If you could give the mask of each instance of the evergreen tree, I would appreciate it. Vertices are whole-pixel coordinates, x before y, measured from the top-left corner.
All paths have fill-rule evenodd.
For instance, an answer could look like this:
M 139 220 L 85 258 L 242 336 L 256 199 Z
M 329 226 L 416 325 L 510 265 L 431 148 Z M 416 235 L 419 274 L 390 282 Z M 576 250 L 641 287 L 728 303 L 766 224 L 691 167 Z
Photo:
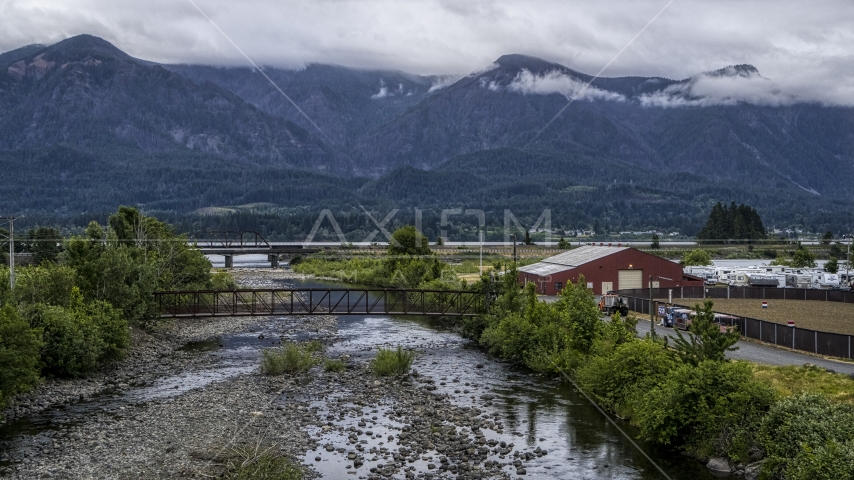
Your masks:
M 737 205 L 733 201 L 728 208 L 719 202 L 712 209 L 706 224 L 697 235 L 698 239 L 705 242 L 719 241 L 726 242 L 733 240 L 754 240 L 766 238 L 766 232 L 760 217 L 754 208 L 747 205 Z
M 530 234 L 530 230 L 526 230 L 525 235 L 524 244 L 527 245 L 533 245 L 534 243 L 532 239 Z
M 722 331 L 719 324 L 715 322 L 715 315 L 713 309 L 713 300 L 707 298 L 701 307 L 698 303 L 695 307 L 695 315 L 689 328 L 689 334 L 687 339 L 681 334 L 679 330 L 675 329 L 677 336 L 674 340 L 674 345 L 677 356 L 684 362 L 696 366 L 707 360 L 722 362 L 726 360 L 725 352 L 737 350 L 736 344 L 740 337 L 736 328 L 726 331 Z

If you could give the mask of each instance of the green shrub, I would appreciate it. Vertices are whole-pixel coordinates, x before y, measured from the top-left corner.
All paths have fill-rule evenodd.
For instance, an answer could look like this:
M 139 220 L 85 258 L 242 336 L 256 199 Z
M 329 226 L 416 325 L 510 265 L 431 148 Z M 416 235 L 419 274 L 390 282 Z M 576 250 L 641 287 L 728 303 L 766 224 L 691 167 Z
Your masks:
M 16 394 L 27 391 L 39 382 L 39 355 L 40 341 L 36 332 L 31 329 L 27 321 L 21 317 L 13 306 L 6 304 L 0 311 L 0 367 L 0 409 L 4 408 L 8 400 Z
M 272 447 L 260 448 L 240 447 L 233 450 L 231 457 L 226 463 L 224 472 L 218 477 L 227 480 L 301 480 L 304 476 L 303 470 L 285 457 L 274 452 Z
M 638 319 L 633 315 L 629 315 L 624 318 L 619 312 L 615 312 L 613 316 L 609 320 L 604 322 L 601 337 L 594 340 L 592 352 L 597 355 L 607 355 L 613 352 L 616 347 L 622 344 L 634 341 L 637 336 L 637 328 Z
M 459 321 L 459 334 L 464 338 L 474 340 L 479 340 L 490 323 L 486 315 L 477 315 L 475 316 L 469 316 L 461 317 Z
M 52 375 L 76 377 L 82 376 L 94 370 L 105 362 L 119 359 L 123 357 L 130 341 L 128 324 L 119 311 L 107 302 L 99 301 L 85 303 L 78 287 L 73 287 L 68 296 L 67 307 L 39 303 L 24 305 L 23 309 L 31 327 L 39 329 L 42 333 L 41 359 L 44 372 Z
M 649 390 L 663 379 L 677 364 L 672 354 L 661 343 L 648 339 L 619 344 L 609 356 L 594 356 L 578 369 L 576 374 L 579 385 L 583 389 L 594 396 L 605 406 L 625 416 L 631 416 L 631 408 L 626 402 L 632 395 Z
M 537 371 L 552 372 L 573 370 L 585 355 L 589 354 L 595 342 L 602 337 L 605 328 L 591 292 L 586 289 L 583 276 L 576 285 L 569 282 L 556 303 L 544 303 L 537 298 L 534 283 L 528 283 L 523 294 L 519 295 L 515 288 L 507 288 L 495 302 L 494 313 L 485 319 L 488 324 L 481 335 L 480 342 L 489 348 L 491 352 L 506 359 L 521 363 Z
M 75 285 L 77 272 L 69 266 L 62 266 L 50 263 L 39 266 L 22 268 L 17 272 L 15 290 L 15 297 L 19 303 L 30 304 L 41 303 L 50 305 L 66 307 L 71 300 L 70 296 L 72 289 Z
M 785 479 L 790 480 L 844 479 L 854 478 L 854 441 L 850 440 L 841 444 L 831 440 L 825 444 L 814 449 L 810 447 L 804 447 L 797 457 L 788 464 L 785 473 Z
M 83 308 L 85 315 L 89 316 L 91 320 L 97 328 L 99 337 L 103 344 L 103 350 L 98 362 L 104 362 L 116 360 L 123 358 L 129 345 L 130 341 L 128 322 L 122 317 L 121 312 L 108 303 L 103 301 L 94 301 L 86 304 Z
M 61 307 L 40 304 L 34 306 L 32 323 L 43 330 L 43 346 L 41 354 L 45 372 L 53 375 L 62 376 L 79 377 L 96 369 L 99 364 L 99 360 L 105 352 L 105 345 L 102 339 L 97 325 L 86 315 L 81 315 L 74 311 Z
M 346 365 L 342 360 L 338 359 L 331 359 L 327 358 L 324 362 L 323 367 L 325 371 L 334 372 L 340 372 L 346 369 Z
M 208 288 L 218 290 L 235 290 L 237 286 L 236 282 L 231 274 L 225 271 L 219 271 L 212 274 L 209 283 Z
M 770 386 L 754 379 L 749 364 L 742 362 L 723 362 L 703 361 L 697 366 L 684 364 L 670 371 L 661 382 L 633 399 L 633 421 L 638 426 L 642 437 L 662 444 L 685 443 L 687 450 L 699 456 L 726 455 L 736 461 L 747 461 L 756 442 L 754 436 L 762 417 L 775 402 L 775 395 Z
M 528 351 L 531 347 L 530 343 L 534 336 L 536 329 L 534 323 L 520 313 L 510 312 L 490 322 L 483 332 L 480 339 L 481 344 L 488 347 L 490 352 L 502 358 L 520 363 L 524 363 Z
M 320 341 L 316 340 L 312 340 L 303 344 L 303 348 L 310 353 L 320 352 L 324 350 L 324 345 Z
M 314 358 L 309 350 L 303 346 L 291 343 L 279 348 L 274 348 L 262 350 L 261 372 L 266 375 L 279 375 L 286 374 L 293 375 L 307 371 L 317 363 L 317 359 Z
M 681 262 L 680 263 L 684 266 L 703 266 L 712 264 L 711 259 L 710 253 L 702 249 L 696 249 L 685 253 Z
M 806 449 L 814 450 L 826 446 L 831 442 L 840 445 L 854 437 L 854 405 L 833 403 L 822 395 L 808 393 L 784 399 L 772 407 L 762 422 L 758 436 L 769 457 L 783 463 L 805 454 Z
M 415 351 L 403 350 L 399 345 L 396 350 L 392 349 L 379 348 L 376 356 L 372 363 L 372 367 L 375 374 L 379 376 L 404 375 L 408 373 L 415 356 Z

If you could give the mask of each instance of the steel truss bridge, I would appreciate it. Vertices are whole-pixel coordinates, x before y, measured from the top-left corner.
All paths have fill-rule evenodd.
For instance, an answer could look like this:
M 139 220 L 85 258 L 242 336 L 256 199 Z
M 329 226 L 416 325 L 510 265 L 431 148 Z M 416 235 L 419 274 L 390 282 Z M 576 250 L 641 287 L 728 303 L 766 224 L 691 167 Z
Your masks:
M 478 315 L 486 312 L 486 296 L 479 292 L 451 290 L 396 289 L 366 288 L 297 288 L 293 289 L 249 289 L 227 290 L 169 291 L 155 292 L 155 300 L 158 306 L 161 318 L 189 318 L 257 316 L 310 315 L 324 314 L 339 315 L 368 315 L 372 314 L 434 316 L 452 316 L 457 317 Z

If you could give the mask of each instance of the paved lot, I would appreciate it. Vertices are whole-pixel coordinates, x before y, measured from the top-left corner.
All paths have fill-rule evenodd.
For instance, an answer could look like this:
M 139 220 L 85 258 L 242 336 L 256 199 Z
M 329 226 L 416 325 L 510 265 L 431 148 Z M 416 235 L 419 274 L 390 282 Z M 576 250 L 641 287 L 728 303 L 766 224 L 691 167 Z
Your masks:
M 854 363 L 824 359 L 819 357 L 798 353 L 762 344 L 742 340 L 737 343 L 739 349 L 727 354 L 728 358 L 745 360 L 772 365 L 801 365 L 809 363 L 841 373 L 854 374 Z M 650 321 L 641 319 L 637 325 L 638 336 L 643 336 L 650 332 Z M 667 328 L 656 325 L 655 330 L 658 335 L 666 335 L 673 338 L 677 335 L 672 328 Z

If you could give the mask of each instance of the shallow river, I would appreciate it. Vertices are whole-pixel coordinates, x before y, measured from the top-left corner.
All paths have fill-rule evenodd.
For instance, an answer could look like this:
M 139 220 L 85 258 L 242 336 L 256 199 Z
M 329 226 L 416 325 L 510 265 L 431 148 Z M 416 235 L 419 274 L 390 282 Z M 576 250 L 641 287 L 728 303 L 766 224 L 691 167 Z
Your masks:
M 542 377 L 498 361 L 449 330 L 447 326 L 427 318 L 393 318 L 385 316 L 349 316 L 340 318 L 338 339 L 326 352 L 331 357 L 346 354 L 355 359 L 370 359 L 378 345 L 401 346 L 420 351 L 413 368 L 421 375 L 435 379 L 436 393 L 449 393 L 452 402 L 461 406 L 476 406 L 486 413 L 500 418 L 504 425 L 504 434 L 483 430 L 487 438 L 514 444 L 517 450 L 541 448 L 548 451 L 547 455 L 526 462 L 527 478 L 596 479 L 660 479 L 665 477 L 642 454 L 581 395 L 570 386 L 556 378 Z M 194 371 L 158 380 L 152 384 L 101 397 L 12 422 L 0 428 L 0 442 L 6 449 L 24 449 L 39 442 L 46 432 L 84 421 L 94 411 L 118 411 L 130 405 L 171 397 L 235 375 L 245 374 L 257 368 L 260 348 L 269 346 L 282 335 L 281 322 L 273 317 L 258 320 L 264 340 L 259 339 L 259 331 L 225 336 L 209 343 L 192 344 L 186 348 L 215 352 L 220 360 L 207 370 Z M 713 479 L 703 465 L 678 453 L 638 442 L 652 459 L 673 479 Z M 385 415 L 390 403 L 364 408 L 364 415 L 376 418 L 371 426 L 375 436 L 366 447 L 380 446 L 393 450 L 396 446 L 393 440 L 381 445 L 398 425 Z M 304 460 L 328 478 L 341 478 L 347 463 L 346 457 L 329 455 L 319 447 L 305 455 Z M 319 445 L 344 443 L 347 437 L 333 431 L 309 433 L 320 437 Z M 284 280 L 280 286 L 324 287 L 331 283 Z M 336 422 L 346 428 L 360 421 L 359 417 L 348 417 Z M 617 422 L 633 438 L 637 433 L 627 423 Z M 308 399 L 321 408 L 319 414 L 324 415 L 322 399 Z M 365 461 L 363 472 L 380 462 Z M 426 471 L 427 459 L 413 465 Z M 315 462 L 315 456 L 323 456 L 323 461 Z M 286 395 L 278 401 L 287 402 Z
M 343 339 L 329 349 L 330 356 L 349 354 L 355 357 L 371 358 L 376 345 L 401 346 L 424 352 L 416 358 L 413 367 L 421 375 L 428 375 L 436 381 L 437 393 L 449 393 L 452 402 L 461 406 L 475 406 L 492 415 L 498 414 L 504 423 L 504 434 L 483 430 L 487 438 L 514 444 L 516 449 L 533 449 L 539 447 L 548 451 L 548 455 L 526 462 L 527 478 L 594 479 L 660 479 L 664 476 L 573 387 L 550 377 L 541 377 L 499 361 L 447 329 L 446 325 L 421 317 L 395 318 L 383 316 L 346 316 L 339 321 L 339 335 Z M 678 453 L 637 442 L 672 479 L 715 479 L 703 465 Z M 343 471 L 346 460 L 315 463 L 315 468 L 335 479 Z M 324 287 L 331 283 L 288 281 L 290 285 L 306 287 Z M 618 420 L 620 427 L 634 438 L 636 432 L 631 426 Z M 306 464 L 321 452 L 321 448 L 306 455 Z M 339 443 L 333 434 L 318 443 Z M 377 424 L 395 424 L 390 420 L 383 421 L 380 409 Z M 483 394 L 493 396 L 489 406 L 482 401 Z M 396 445 L 392 442 L 384 446 L 391 449 Z

